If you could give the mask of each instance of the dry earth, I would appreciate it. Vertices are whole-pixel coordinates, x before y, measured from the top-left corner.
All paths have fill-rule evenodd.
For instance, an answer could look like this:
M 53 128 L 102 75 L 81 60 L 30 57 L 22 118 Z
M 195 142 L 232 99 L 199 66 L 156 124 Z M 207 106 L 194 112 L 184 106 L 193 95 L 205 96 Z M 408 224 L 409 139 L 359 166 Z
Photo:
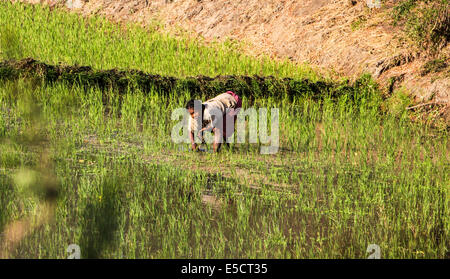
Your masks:
M 399 29 L 391 26 L 389 12 L 395 0 L 390 1 L 382 8 L 368 8 L 366 0 L 284 0 L 279 1 L 267 0 L 143 0 L 22 0 L 26 2 L 48 4 L 52 6 L 61 5 L 84 15 L 99 14 L 117 21 L 133 21 L 145 24 L 158 20 L 162 22 L 168 30 L 184 29 L 207 40 L 221 40 L 232 39 L 244 42 L 246 52 L 255 56 L 263 54 L 282 59 L 288 59 L 300 63 L 307 63 L 333 75 L 354 78 L 365 72 L 371 73 L 379 82 L 387 88 L 388 80 L 394 77 L 395 83 L 391 89 L 403 86 L 415 97 L 416 102 L 436 102 L 450 104 L 450 71 L 449 67 L 438 73 L 433 73 L 421 76 L 421 67 L 430 59 L 418 53 L 403 37 Z M 450 45 L 442 50 L 441 56 L 446 58 L 446 62 L 450 65 Z

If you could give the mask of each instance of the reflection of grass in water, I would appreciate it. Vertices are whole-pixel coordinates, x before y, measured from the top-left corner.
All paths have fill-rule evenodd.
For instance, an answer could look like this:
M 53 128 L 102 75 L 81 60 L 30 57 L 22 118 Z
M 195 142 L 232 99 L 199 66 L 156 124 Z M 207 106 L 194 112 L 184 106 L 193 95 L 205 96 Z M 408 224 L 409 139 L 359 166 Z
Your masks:
M 35 88 L 28 83 L 22 82 L 6 89 L 15 94 L 5 94 L 9 97 L 14 96 L 18 100 L 14 109 L 16 113 L 12 118 L 8 111 L 8 118 L 2 110 L 2 120 L 2 125 L 9 126 L 12 119 L 20 118 L 20 123 L 24 129 L 18 133 L 6 133 L 0 138 L 2 167 L 10 173 L 6 175 L 7 183 L 2 184 L 2 205 L 0 217 L 0 232 L 4 233 L 0 241 L 0 257 L 9 257 L 10 253 L 16 249 L 24 239 L 32 235 L 35 231 L 53 221 L 55 205 L 59 190 L 59 182 L 52 171 L 53 163 L 44 144 L 47 139 L 44 131 L 45 125 L 42 121 L 40 108 L 35 102 Z M 24 157 L 20 158 L 20 152 L 33 149 L 34 162 L 28 162 L 24 164 Z M 5 178 L 1 176 L 0 181 L 4 182 Z M 19 203 L 14 203 L 13 200 L 19 200 Z
M 94 88 L 88 90 L 57 84 L 34 88 L 16 84 L 17 91 L 30 91 L 26 94 L 12 95 L 8 92 L 14 86 L 4 81 L 0 88 L 0 100 L 6 100 L 12 117 L 6 118 L 9 131 L 0 146 L 2 155 L 8 150 L 9 162 L 0 162 L 0 168 L 8 170 L 2 180 L 10 188 L 12 173 L 23 165 L 33 166 L 42 161 L 30 141 L 23 141 L 17 149 L 13 143 L 31 124 L 20 118 L 27 114 L 20 99 L 31 98 L 40 109 L 43 121 L 39 135 L 44 134 L 61 187 L 54 223 L 47 224 L 25 238 L 10 257 L 67 257 L 65 250 L 70 243 L 80 244 L 82 258 L 277 257 L 366 257 L 367 244 L 374 243 L 380 245 L 383 257 L 444 257 L 448 241 L 445 236 L 448 226 L 448 198 L 445 187 L 449 171 L 446 158 L 448 139 L 446 132 L 434 131 L 425 126 L 412 125 L 405 114 L 384 114 L 379 111 L 380 101 L 370 83 L 353 97 L 343 96 L 335 100 L 325 98 L 321 103 L 302 97 L 295 97 L 292 102 L 288 99 L 261 99 L 254 105 L 280 107 L 280 142 L 285 151 L 273 156 L 260 156 L 258 145 L 242 144 L 218 154 L 179 152 L 177 146 L 169 141 L 173 124 L 169 112 L 185 104 L 190 92 L 175 92 L 162 96 L 153 91 L 146 95 L 138 90 L 121 97 L 111 90 L 105 103 L 102 92 Z M 17 193 L 5 191 L 10 198 L 6 218 L 18 218 L 31 209 Z M 214 197 L 214 203 L 202 203 L 204 193 Z M 252 106 L 245 100 L 244 107 Z M 20 160 L 25 153 L 27 160 Z
M 13 182 L 12 184 L 11 178 L 1 172 L 0 173 L 0 194 L 1 192 L 0 199 L 0 232 L 3 232 L 3 230 L 5 226 L 10 220 L 9 207 L 12 202 L 13 201 L 17 198 L 14 194 L 13 187 L 12 189 Z M 1 241 L 1 234 L 0 236 L 0 243 Z

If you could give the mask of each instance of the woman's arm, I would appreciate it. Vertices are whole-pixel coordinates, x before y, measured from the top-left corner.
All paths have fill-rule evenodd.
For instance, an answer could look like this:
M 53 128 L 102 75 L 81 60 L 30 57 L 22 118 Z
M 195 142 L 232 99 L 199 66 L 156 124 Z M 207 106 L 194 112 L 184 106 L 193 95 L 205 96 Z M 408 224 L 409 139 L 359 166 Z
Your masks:
M 190 116 L 189 118 L 188 125 L 188 129 L 189 137 L 191 142 L 191 146 L 192 150 L 196 150 L 197 148 L 197 144 L 195 142 L 195 138 L 194 134 L 195 128 L 194 121 Z
M 192 131 L 190 132 L 189 133 L 190 140 L 191 142 L 191 146 L 192 150 L 196 150 L 197 148 L 197 144 L 195 143 L 194 134 Z

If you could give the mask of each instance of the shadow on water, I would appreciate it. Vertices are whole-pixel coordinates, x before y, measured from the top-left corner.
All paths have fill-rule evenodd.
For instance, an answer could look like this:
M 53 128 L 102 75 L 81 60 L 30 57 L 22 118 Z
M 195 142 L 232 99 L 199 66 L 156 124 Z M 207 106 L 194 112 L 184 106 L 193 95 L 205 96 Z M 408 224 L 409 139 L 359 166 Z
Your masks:
M 110 247 L 114 247 L 117 243 L 116 231 L 118 230 L 120 223 L 119 219 L 122 213 L 121 199 L 122 189 L 118 187 L 123 183 L 119 178 L 113 176 L 105 178 L 101 185 L 101 192 L 100 196 L 93 198 L 88 202 L 80 219 L 83 222 L 82 227 L 82 233 L 80 241 L 80 245 L 81 249 L 84 253 L 83 258 L 97 258 L 101 257 L 102 251 Z
M 13 183 L 10 178 L 6 175 L 0 173 L 0 194 L 1 192 L 0 199 L 0 232 L 2 232 L 8 221 L 8 205 L 10 200 L 13 200 L 13 192 L 14 190 L 12 186 Z M 1 241 L 1 234 L 0 236 L 0 243 Z

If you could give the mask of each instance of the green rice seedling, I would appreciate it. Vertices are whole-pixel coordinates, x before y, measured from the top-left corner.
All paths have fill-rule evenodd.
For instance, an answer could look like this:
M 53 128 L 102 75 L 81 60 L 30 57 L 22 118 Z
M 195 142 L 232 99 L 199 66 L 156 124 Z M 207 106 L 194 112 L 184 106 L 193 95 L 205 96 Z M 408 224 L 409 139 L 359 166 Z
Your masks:
M 243 96 L 244 108 L 280 108 L 280 150 L 274 155 L 259 154 L 259 144 L 232 144 L 232 148 L 217 154 L 199 154 L 180 150 L 170 137 L 172 128 L 171 112 L 193 97 L 200 97 L 186 88 L 174 88 L 170 92 L 142 91 L 131 85 L 126 92 L 59 82 L 43 84 L 20 80 L 0 81 L 0 230 L 36 209 L 36 204 L 23 197 L 15 185 L 14 175 L 20 170 L 41 166 L 41 147 L 45 146 L 60 187 L 53 220 L 34 230 L 9 252 L 9 258 L 68 258 L 67 245 L 80 245 L 82 258 L 367 258 L 367 246 L 374 243 L 380 247 L 382 258 L 445 258 L 448 253 L 449 210 L 448 205 L 448 132 L 408 121 L 408 117 L 379 110 L 385 104 L 376 85 L 368 76 L 364 76 L 352 88 L 338 89 L 346 94 L 315 99 L 311 96 L 287 96 L 284 92 L 276 98 L 260 92 L 257 99 Z M 230 74 L 309 75 L 289 63 L 281 64 L 249 58 L 218 44 L 210 48 L 185 39 L 179 39 L 131 25 L 119 32 L 116 25 L 99 18 L 86 19 L 59 11 L 51 12 L 45 8 L 2 2 L 0 9 L 2 23 L 11 28 L 21 19 L 23 30 L 15 30 L 19 40 L 30 36 L 30 43 L 22 48 L 23 54 L 51 62 L 81 63 L 99 68 L 131 67 L 165 75 Z M 48 19 L 49 25 L 30 24 L 32 15 L 38 23 Z M 42 120 L 38 126 L 30 119 L 37 114 Z M 61 37 L 50 34 L 54 30 L 63 30 Z M 43 139 L 40 145 L 32 144 L 32 139 Z

